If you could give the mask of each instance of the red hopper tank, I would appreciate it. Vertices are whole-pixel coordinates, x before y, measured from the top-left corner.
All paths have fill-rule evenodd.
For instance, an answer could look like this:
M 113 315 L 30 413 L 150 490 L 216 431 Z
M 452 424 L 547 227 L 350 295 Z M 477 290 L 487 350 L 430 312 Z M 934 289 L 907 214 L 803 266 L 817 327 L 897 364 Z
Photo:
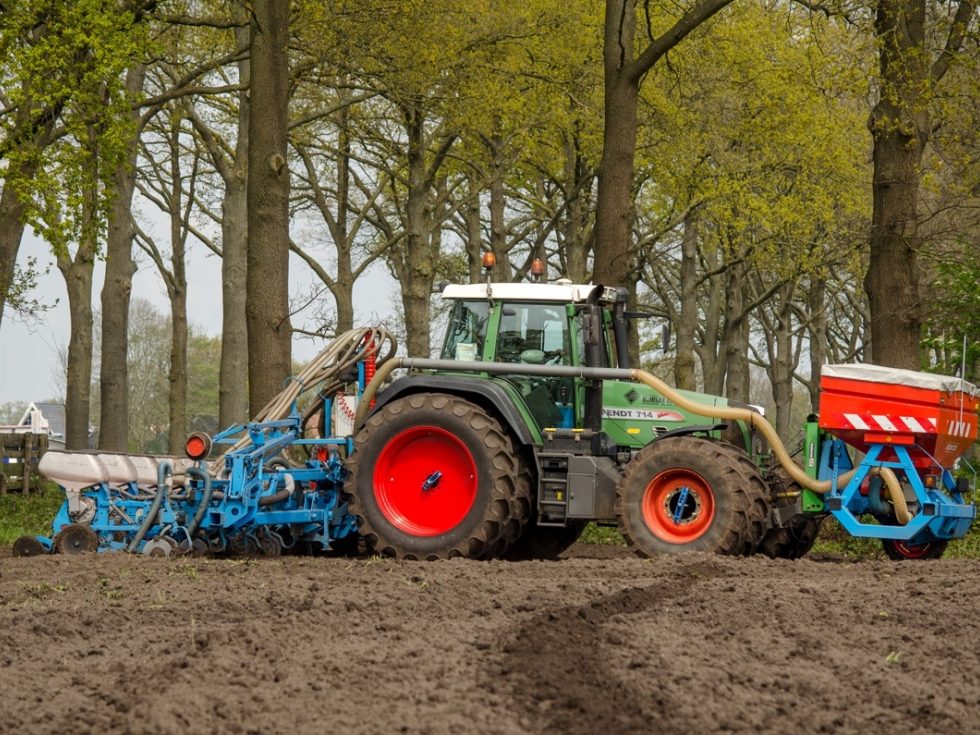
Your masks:
M 862 452 L 872 444 L 918 445 L 931 454 L 944 467 L 949 468 L 977 438 L 980 389 L 963 380 L 934 374 L 864 364 L 826 365 L 821 369 L 819 425 Z

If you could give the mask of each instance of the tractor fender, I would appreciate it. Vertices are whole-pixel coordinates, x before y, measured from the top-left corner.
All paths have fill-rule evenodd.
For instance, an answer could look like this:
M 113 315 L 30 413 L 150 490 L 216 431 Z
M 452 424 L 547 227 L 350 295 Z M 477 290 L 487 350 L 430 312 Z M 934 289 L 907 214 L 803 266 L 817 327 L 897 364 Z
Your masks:
M 708 433 L 713 431 L 726 429 L 726 423 L 715 424 L 695 425 L 682 427 L 659 434 L 649 443 L 654 443 L 665 438 L 676 436 L 682 436 L 700 433 Z
M 520 413 L 514 405 L 513 400 L 501 386 L 489 380 L 476 380 L 471 377 L 419 374 L 406 376 L 395 381 L 378 394 L 375 405 L 365 417 L 365 420 L 391 401 L 408 395 L 426 392 L 437 392 L 458 396 L 478 405 L 492 415 L 499 416 L 501 420 L 512 433 L 519 445 L 531 445 L 535 443 L 535 439 L 527 427 Z

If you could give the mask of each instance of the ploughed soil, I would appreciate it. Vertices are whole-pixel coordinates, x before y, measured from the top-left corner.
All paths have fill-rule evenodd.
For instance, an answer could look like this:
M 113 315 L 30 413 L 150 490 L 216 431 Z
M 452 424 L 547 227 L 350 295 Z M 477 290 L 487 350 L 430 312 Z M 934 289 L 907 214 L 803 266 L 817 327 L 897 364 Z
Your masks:
M 377 559 L 290 558 L 242 560 L 132 558 L 121 554 L 0 560 L 0 733 L 390 733 L 761 733 L 980 732 L 980 646 L 973 618 L 980 593 L 980 561 L 842 563 L 834 560 L 789 562 L 694 555 L 642 561 L 619 548 L 577 546 L 561 562 L 396 562 Z

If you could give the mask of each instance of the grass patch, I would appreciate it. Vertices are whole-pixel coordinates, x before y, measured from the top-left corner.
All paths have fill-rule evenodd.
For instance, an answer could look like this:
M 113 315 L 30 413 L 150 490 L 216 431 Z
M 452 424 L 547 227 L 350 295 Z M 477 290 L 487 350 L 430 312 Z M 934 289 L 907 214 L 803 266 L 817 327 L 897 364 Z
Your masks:
M 589 523 L 583 531 L 578 540 L 581 543 L 599 545 L 625 545 L 625 541 L 616 527 L 600 526 L 594 523 Z
M 851 559 L 887 559 L 879 539 L 861 538 L 850 536 L 834 518 L 830 517 L 825 520 L 811 553 L 827 553 Z M 973 559 L 980 558 L 980 522 L 975 522 L 967 536 L 962 539 L 951 540 L 943 557 L 944 559 L 955 558 L 966 558 Z
M 51 524 L 64 500 L 64 494 L 55 483 L 45 483 L 42 493 L 23 495 L 19 493 L 0 496 L 0 545 L 9 545 L 21 535 L 47 535 L 51 533 Z

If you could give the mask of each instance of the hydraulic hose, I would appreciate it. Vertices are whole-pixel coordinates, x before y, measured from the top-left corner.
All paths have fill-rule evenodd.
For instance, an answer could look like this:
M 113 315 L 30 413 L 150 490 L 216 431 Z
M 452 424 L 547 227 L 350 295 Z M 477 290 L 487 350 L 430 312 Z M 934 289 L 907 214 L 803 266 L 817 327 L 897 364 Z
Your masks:
M 259 507 L 266 507 L 287 500 L 293 493 L 295 489 L 295 481 L 292 475 L 286 474 L 284 477 L 285 487 L 282 489 L 272 494 L 260 497 L 258 503 Z
M 800 485 L 819 494 L 824 494 L 833 489 L 831 480 L 818 481 L 812 478 L 793 460 L 775 429 L 762 415 L 749 409 L 710 406 L 692 401 L 676 391 L 659 378 L 643 370 L 635 369 L 629 371 L 633 379 L 654 389 L 683 409 L 701 416 L 731 420 L 741 420 L 758 429 L 765 437 L 782 468 Z M 903 525 L 908 523 L 911 518 L 905 497 L 896 475 L 890 468 L 874 467 L 871 471 L 871 476 L 880 476 L 884 482 L 895 511 L 896 519 Z M 837 480 L 837 489 L 844 487 L 856 473 L 856 469 L 841 474 Z
M 161 507 L 167 491 L 168 482 L 171 478 L 173 471 L 172 465 L 167 461 L 160 461 L 158 468 L 158 475 L 157 492 L 145 517 L 139 529 L 127 548 L 127 552 L 135 552 L 145 536 L 154 523 Z
M 204 484 L 202 496 L 191 522 L 187 528 L 188 536 L 192 539 L 199 527 L 210 503 L 212 499 L 212 486 L 210 474 L 204 470 L 195 467 L 187 468 L 186 474 L 202 480 Z
M 370 405 L 381 386 L 395 369 L 432 369 L 495 374 L 518 374 L 595 379 L 626 380 L 642 383 L 652 388 L 684 410 L 697 415 L 716 419 L 744 421 L 761 432 L 765 436 L 781 466 L 800 485 L 819 494 L 825 494 L 833 488 L 830 480 L 819 481 L 812 478 L 794 461 L 774 428 L 762 415 L 749 409 L 709 405 L 690 400 L 659 378 L 641 369 L 588 368 L 583 367 L 453 361 L 416 358 L 399 358 L 388 361 L 378 369 L 374 379 L 366 386 L 354 420 L 355 430 L 363 424 Z M 904 526 L 911 519 L 906 500 L 897 476 L 890 468 L 876 468 L 871 469 L 871 476 L 881 476 L 895 510 L 896 519 Z M 836 488 L 843 488 L 858 470 L 851 470 L 838 476 Z
M 379 365 L 389 360 L 396 350 L 396 342 L 392 335 L 384 329 L 375 327 L 350 330 L 335 339 L 308 363 L 300 373 L 289 379 L 283 390 L 272 399 L 251 421 L 258 422 L 281 420 L 289 414 L 293 402 L 302 394 L 314 389 L 320 389 L 320 395 L 328 395 L 337 390 L 343 385 L 344 375 L 360 361 L 373 354 Z M 218 476 L 224 468 L 224 460 L 227 455 L 250 444 L 250 439 L 246 434 L 208 465 L 211 475 Z M 382 349 L 386 344 L 388 348 L 381 354 Z

